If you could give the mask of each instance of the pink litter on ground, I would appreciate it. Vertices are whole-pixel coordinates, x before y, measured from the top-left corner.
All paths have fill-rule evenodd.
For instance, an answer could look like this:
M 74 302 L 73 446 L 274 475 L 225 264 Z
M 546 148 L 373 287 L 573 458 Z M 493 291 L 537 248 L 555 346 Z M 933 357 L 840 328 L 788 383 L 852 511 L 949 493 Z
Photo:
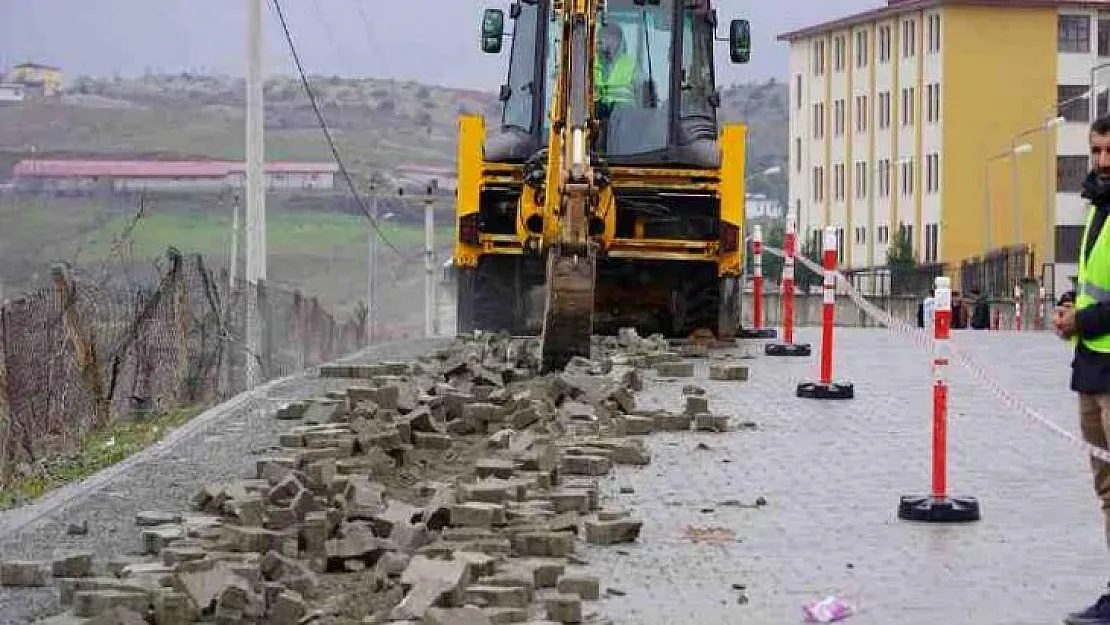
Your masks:
M 827 623 L 841 620 L 850 616 L 854 613 L 853 607 L 847 602 L 835 596 L 830 596 L 820 601 L 811 603 L 803 606 L 803 612 L 806 622 L 812 622 Z

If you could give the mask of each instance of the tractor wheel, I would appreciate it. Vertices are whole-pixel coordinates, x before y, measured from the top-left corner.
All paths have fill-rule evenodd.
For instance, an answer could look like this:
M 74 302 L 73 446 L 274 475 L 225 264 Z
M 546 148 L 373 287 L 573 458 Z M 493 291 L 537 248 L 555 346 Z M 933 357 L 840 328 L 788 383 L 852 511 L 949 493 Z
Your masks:
M 687 272 L 680 288 L 676 293 L 677 297 L 672 307 L 673 320 L 672 331 L 674 336 L 679 337 L 688 336 L 700 328 L 708 329 L 716 335 L 718 331 L 720 311 L 721 295 L 716 266 L 708 264 L 692 265 Z
M 458 335 L 471 334 L 476 329 L 474 315 L 476 268 L 459 268 L 456 275 L 456 331 Z
M 475 274 L 473 290 L 473 329 L 489 332 L 500 332 L 505 331 L 515 334 L 521 334 L 524 325 L 521 307 L 522 300 L 519 261 L 516 257 L 494 256 L 485 256 L 480 259 Z

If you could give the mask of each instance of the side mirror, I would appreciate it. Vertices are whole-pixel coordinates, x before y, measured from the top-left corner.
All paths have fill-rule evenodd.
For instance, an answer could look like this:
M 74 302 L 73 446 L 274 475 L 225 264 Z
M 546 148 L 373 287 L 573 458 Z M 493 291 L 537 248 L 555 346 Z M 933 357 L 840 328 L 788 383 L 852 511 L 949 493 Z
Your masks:
M 741 64 L 749 62 L 751 50 L 750 27 L 748 20 L 744 19 L 733 19 L 730 24 L 729 46 L 731 62 Z
M 486 53 L 499 53 L 502 48 L 504 33 L 504 13 L 501 9 L 492 8 L 484 10 L 481 32 L 481 43 L 482 51 Z

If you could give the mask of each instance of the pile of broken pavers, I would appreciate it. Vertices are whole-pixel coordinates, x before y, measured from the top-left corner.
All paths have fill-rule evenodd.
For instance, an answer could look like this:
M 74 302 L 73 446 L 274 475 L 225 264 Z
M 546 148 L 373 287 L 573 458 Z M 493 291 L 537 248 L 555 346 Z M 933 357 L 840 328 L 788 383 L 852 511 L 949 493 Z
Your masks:
M 279 438 L 281 447 L 258 462 L 254 479 L 204 487 L 194 496 L 192 514 L 149 512 L 138 515 L 145 559 L 118 560 L 96 574 L 90 554 L 70 554 L 52 562 L 62 601 L 71 611 L 42 622 L 185 624 L 194 622 L 295 624 L 359 622 L 339 617 L 322 590 L 322 576 L 375 569 L 386 583 L 365 593 L 393 592 L 393 599 L 361 622 L 460 625 L 507 623 L 607 623 L 592 600 L 600 599 L 600 584 L 574 553 L 577 540 L 598 546 L 637 541 L 642 524 L 624 510 L 602 507 L 597 479 L 608 474 L 614 464 L 647 465 L 651 457 L 640 435 L 679 430 L 727 431 L 729 416 L 710 413 L 702 388 L 686 385 L 686 411 L 638 410 L 632 393 L 643 388 L 645 368 L 661 379 L 693 376 L 694 362 L 683 357 L 708 357 L 706 344 L 670 345 L 660 337 L 642 338 L 626 330 L 595 345 L 595 360 L 575 359 L 560 374 L 536 375 L 536 341 L 489 335 L 468 338 L 413 362 L 323 366 L 319 376 L 354 380 L 346 391 L 281 406 L 275 417 L 301 422 Z M 469 473 L 417 484 L 409 501 L 391 498 L 376 477 L 402 470 L 418 457 L 446 456 L 468 449 L 474 456 Z M 0 584 L 44 585 L 51 574 L 51 563 L 11 562 L 0 564 Z M 747 380 L 748 368 L 716 355 L 709 377 L 720 380 Z

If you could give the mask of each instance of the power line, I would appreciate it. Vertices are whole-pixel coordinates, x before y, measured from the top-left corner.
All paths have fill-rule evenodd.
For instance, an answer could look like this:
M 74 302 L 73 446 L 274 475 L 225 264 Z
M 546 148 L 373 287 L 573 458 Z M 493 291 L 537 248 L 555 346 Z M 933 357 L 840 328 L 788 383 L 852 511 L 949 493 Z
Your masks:
M 381 239 L 389 248 L 404 259 L 413 259 L 420 255 L 409 255 L 404 252 L 386 237 L 376 220 L 372 215 L 363 198 L 358 192 L 349 172 L 343 162 L 326 121 L 318 104 L 315 93 L 308 80 L 299 56 L 297 49 L 280 4 L 280 0 L 271 0 L 274 6 L 301 81 L 319 124 L 324 134 L 335 161 L 359 207 Z

